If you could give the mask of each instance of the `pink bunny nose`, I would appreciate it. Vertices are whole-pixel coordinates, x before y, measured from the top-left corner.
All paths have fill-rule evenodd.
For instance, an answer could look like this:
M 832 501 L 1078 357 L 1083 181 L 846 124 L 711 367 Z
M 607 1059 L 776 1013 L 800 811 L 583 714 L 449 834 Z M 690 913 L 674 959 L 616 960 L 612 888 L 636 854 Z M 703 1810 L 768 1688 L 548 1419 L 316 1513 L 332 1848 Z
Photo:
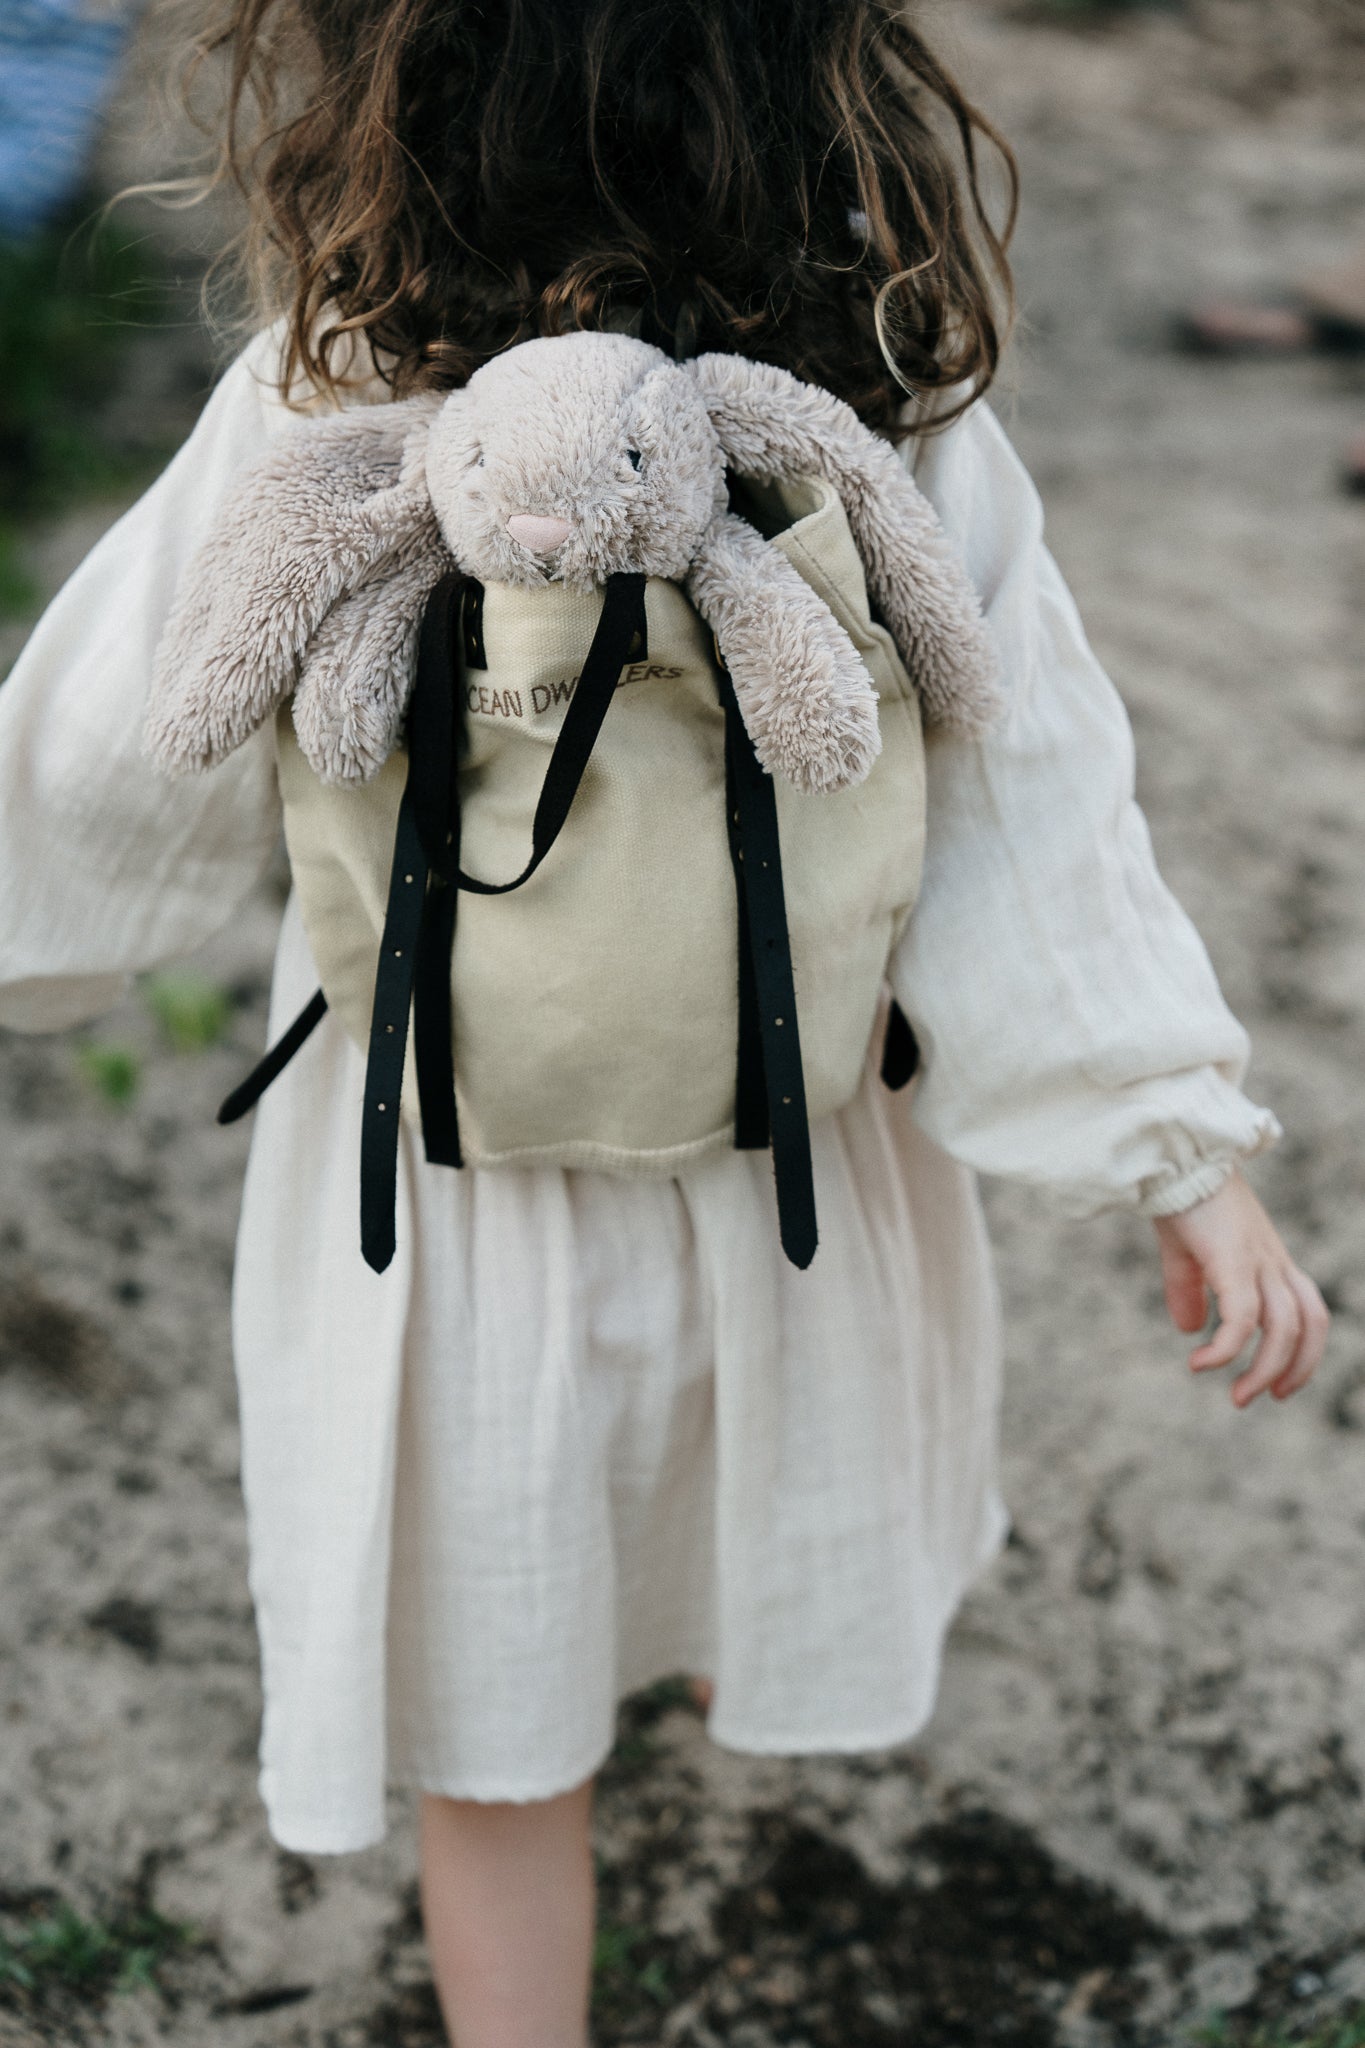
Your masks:
M 506 523 L 508 531 L 519 544 L 536 554 L 550 554 L 567 539 L 572 531 L 571 523 L 559 517 L 546 515 L 518 514 L 509 518 Z

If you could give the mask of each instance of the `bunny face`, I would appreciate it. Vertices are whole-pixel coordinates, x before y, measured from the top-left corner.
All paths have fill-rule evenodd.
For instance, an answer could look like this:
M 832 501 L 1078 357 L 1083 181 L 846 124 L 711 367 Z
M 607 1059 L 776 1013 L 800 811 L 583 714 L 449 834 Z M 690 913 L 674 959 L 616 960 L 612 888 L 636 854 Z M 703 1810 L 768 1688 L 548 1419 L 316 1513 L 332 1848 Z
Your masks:
M 713 519 L 725 507 L 725 458 L 695 379 L 658 350 L 625 335 L 584 333 L 528 341 L 487 363 L 443 405 L 432 426 L 426 454 L 427 485 L 446 542 L 461 569 L 482 580 L 527 587 L 553 580 L 586 590 L 624 569 L 675 580 L 685 576 Z

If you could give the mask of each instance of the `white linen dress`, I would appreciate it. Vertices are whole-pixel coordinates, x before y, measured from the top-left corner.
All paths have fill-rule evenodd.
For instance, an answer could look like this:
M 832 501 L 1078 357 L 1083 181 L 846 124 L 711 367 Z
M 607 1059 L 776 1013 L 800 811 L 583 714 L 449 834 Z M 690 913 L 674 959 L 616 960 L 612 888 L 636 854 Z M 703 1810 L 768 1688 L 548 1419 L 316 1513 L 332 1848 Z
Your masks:
M 359 1257 L 357 1177 L 364 1061 L 330 1015 L 257 1110 L 239 1237 L 234 1322 L 253 1589 L 264 1659 L 262 1790 L 276 1839 L 299 1852 L 350 1851 L 383 1834 L 386 1782 L 485 1799 L 542 1798 L 581 1782 L 610 1750 L 616 1699 L 658 1675 L 690 1669 L 715 1679 L 710 1734 L 731 1748 L 774 1753 L 859 1750 L 908 1739 L 931 1715 L 947 1624 L 1009 1526 L 996 1481 L 1000 1331 L 973 1171 L 1009 1175 L 1054 1192 L 1069 1210 L 1177 1211 L 1206 1195 L 1279 1127 L 1239 1091 L 1248 1051 L 1194 930 L 1159 878 L 1133 793 L 1130 729 L 1044 544 L 1036 493 L 987 405 L 906 456 L 964 553 L 1003 656 L 1010 713 L 985 741 L 934 735 L 928 745 L 929 834 L 923 895 L 890 972 L 925 1055 L 913 1089 L 888 1096 L 870 1064 L 859 1098 L 812 1131 L 822 1246 L 805 1274 L 779 1252 L 768 1156 L 724 1151 L 661 1183 L 555 1168 L 431 1168 L 404 1131 L 395 1262 L 378 1276 Z M 154 648 L 178 575 L 235 473 L 285 425 L 264 336 L 225 375 L 187 446 L 59 593 L 0 693 L 0 1025 L 51 1030 L 99 1014 L 137 973 L 190 950 L 230 919 L 273 855 L 281 821 L 268 731 L 206 777 L 166 782 L 140 756 L 140 725 Z M 293 903 L 280 935 L 270 1030 L 288 1023 L 317 982 Z

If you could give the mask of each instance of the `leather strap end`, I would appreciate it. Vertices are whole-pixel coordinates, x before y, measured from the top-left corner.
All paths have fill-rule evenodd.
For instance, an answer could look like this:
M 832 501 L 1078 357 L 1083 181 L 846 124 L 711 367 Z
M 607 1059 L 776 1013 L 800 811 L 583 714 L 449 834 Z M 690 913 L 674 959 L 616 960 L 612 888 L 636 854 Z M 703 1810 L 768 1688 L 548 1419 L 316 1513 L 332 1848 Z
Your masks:
M 889 1090 L 897 1091 L 905 1087 L 917 1072 L 920 1062 L 920 1049 L 912 1027 L 899 1004 L 893 1000 L 887 1019 L 880 1072 L 881 1081 Z

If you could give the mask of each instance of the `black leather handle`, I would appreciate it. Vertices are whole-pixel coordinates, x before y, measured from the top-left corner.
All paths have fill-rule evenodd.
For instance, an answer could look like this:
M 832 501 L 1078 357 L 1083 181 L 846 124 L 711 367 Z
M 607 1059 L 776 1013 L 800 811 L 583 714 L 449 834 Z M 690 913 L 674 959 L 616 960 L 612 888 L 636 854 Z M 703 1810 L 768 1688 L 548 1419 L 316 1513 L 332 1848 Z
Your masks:
M 484 896 L 508 893 L 527 883 L 546 858 L 568 818 L 597 737 L 637 638 L 643 642 L 645 627 L 644 598 L 646 579 L 642 573 L 622 572 L 607 578 L 601 615 L 552 752 L 533 821 L 531 857 L 519 875 L 505 883 L 489 883 L 458 869 L 459 887 Z
M 320 987 L 293 1022 L 239 1085 L 225 1098 L 216 1115 L 217 1124 L 228 1125 L 239 1120 L 251 1111 L 264 1093 L 302 1047 L 327 1011 L 328 1003 Z

